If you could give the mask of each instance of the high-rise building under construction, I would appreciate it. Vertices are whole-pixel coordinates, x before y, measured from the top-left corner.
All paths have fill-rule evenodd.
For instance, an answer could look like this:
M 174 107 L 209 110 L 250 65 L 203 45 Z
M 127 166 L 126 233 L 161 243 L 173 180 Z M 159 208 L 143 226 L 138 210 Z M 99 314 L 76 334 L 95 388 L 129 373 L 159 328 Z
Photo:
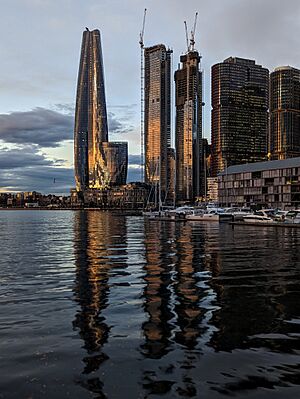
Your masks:
M 215 176 L 229 166 L 239 164 L 263 161 L 266 160 L 267 150 L 269 73 L 268 69 L 264 68 L 253 60 L 231 57 L 217 64 L 212 67 L 212 175 Z
M 176 154 L 176 198 L 177 202 L 192 202 L 198 197 L 203 195 L 203 188 L 204 184 L 203 177 L 203 164 L 201 147 L 202 131 L 202 73 L 200 69 L 200 55 L 196 50 L 190 50 L 180 57 L 181 66 L 175 73 L 176 98 L 175 102 L 176 106 L 176 121 L 175 132 Z
M 145 89 L 144 94 L 144 141 L 145 163 L 145 182 L 153 186 L 158 187 L 162 203 L 170 194 L 170 188 L 172 177 L 170 173 L 171 168 L 168 165 L 168 151 L 171 147 L 171 58 L 172 50 L 167 49 L 163 44 L 153 46 L 144 48 L 144 85 Z
M 117 182 L 126 183 L 127 163 L 127 143 L 108 143 L 108 129 L 106 105 L 104 81 L 104 73 L 100 34 L 99 30 L 89 31 L 87 27 L 83 34 L 78 79 L 76 103 L 74 137 L 74 153 L 75 175 L 76 187 L 77 191 L 82 191 L 95 188 L 97 189 L 106 187 Z M 120 177 L 116 177 L 116 164 L 119 164 Z M 113 162 L 109 157 L 113 155 L 115 160 Z M 116 146 L 121 147 L 117 152 Z M 116 160 L 118 153 L 120 158 Z M 114 170 L 110 170 L 112 166 Z
M 269 154 L 272 160 L 280 160 L 292 157 L 300 157 L 300 70 L 289 66 L 276 68 L 270 75 L 270 125 L 269 148 Z

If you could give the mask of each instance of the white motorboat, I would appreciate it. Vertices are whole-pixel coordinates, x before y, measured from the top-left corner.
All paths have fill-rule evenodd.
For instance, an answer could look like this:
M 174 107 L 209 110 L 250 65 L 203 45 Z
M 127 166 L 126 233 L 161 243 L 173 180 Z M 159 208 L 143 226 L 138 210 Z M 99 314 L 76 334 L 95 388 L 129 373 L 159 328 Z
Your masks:
M 277 210 L 276 211 L 274 216 L 274 220 L 280 222 L 284 222 L 287 214 L 288 214 L 288 211 L 284 211 L 279 209 Z
M 218 222 L 219 220 L 220 214 L 219 209 L 211 209 L 207 210 L 199 209 L 195 208 L 190 214 L 185 215 L 186 220 L 191 221 L 213 221 Z
M 273 210 L 270 211 L 266 210 L 259 210 L 261 211 L 257 211 L 253 214 L 244 216 L 242 220 L 246 223 L 274 223 L 274 218 L 272 217 L 273 213 Z
M 248 208 L 226 208 L 224 211 L 224 215 L 223 213 L 221 219 L 224 219 L 224 221 L 231 220 L 229 221 L 235 220 L 233 221 L 238 221 L 243 220 L 244 217 L 251 214 L 251 210 Z
M 285 216 L 285 223 L 292 223 L 299 224 L 300 222 L 300 209 L 295 210 L 289 211 L 288 211 Z

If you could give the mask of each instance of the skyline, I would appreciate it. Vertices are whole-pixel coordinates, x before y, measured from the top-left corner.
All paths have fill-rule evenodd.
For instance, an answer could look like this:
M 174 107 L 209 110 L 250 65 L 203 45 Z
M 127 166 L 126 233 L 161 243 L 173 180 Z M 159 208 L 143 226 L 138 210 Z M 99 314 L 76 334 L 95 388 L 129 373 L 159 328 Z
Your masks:
M 73 177 L 73 119 L 81 35 L 85 26 L 100 29 L 102 37 L 105 81 L 108 104 L 109 131 L 114 141 L 129 141 L 130 164 L 128 181 L 137 179 L 140 170 L 132 166 L 138 159 L 139 143 L 140 89 L 140 52 L 138 41 L 144 7 L 148 9 L 145 33 L 145 47 L 163 43 L 173 49 L 173 73 L 178 63 L 180 54 L 185 53 L 185 38 L 183 20 L 186 19 L 190 29 L 195 11 L 199 12 L 196 36 L 196 48 L 202 55 L 202 65 L 204 72 L 205 103 L 203 136 L 210 140 L 210 67 L 230 56 L 250 58 L 272 71 L 278 66 L 285 65 L 300 68 L 299 47 L 297 41 L 300 24 L 297 17 L 300 6 L 297 1 L 291 1 L 283 8 L 278 1 L 238 0 L 216 1 L 213 5 L 207 1 L 200 2 L 190 1 L 188 5 L 175 1 L 166 1 L 163 5 L 156 1 L 130 1 L 125 5 L 118 1 L 100 3 L 92 0 L 87 3 L 82 1 L 15 0 L 2 6 L 2 12 L 5 17 L 0 29 L 2 39 L 0 46 L 3 61 L 0 67 L 0 191 L 24 191 L 29 189 L 47 192 L 67 192 L 70 186 L 74 186 Z M 51 183 L 55 176 L 58 182 L 55 188 Z M 122 29 L 126 25 L 126 35 Z

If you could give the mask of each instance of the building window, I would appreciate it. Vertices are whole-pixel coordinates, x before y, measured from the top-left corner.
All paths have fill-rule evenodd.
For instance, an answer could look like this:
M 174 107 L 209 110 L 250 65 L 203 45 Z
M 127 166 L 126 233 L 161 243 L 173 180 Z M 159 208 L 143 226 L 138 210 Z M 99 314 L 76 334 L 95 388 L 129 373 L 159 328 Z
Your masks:
M 257 172 L 252 172 L 252 179 L 257 179 L 261 178 L 261 171 L 255 171 Z

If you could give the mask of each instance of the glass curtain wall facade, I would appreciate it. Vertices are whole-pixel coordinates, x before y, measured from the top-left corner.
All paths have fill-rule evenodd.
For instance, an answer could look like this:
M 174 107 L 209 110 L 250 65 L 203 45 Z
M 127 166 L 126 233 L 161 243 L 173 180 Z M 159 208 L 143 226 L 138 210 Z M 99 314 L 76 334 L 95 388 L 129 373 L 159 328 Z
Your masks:
M 203 177 L 201 141 L 202 137 L 202 73 L 200 70 L 200 57 L 198 51 L 191 51 L 180 57 L 181 67 L 175 72 L 176 112 L 175 140 L 176 146 L 176 202 L 193 202 L 195 198 L 202 195 Z
M 288 66 L 276 68 L 270 75 L 270 124 L 269 153 L 272 160 L 280 160 L 288 158 L 300 156 L 300 70 Z
M 253 60 L 231 57 L 212 67 L 212 175 L 215 176 L 229 166 L 239 164 L 263 161 L 266 160 L 267 152 L 268 120 L 269 70 L 255 63 Z
M 103 142 L 102 147 L 104 155 L 106 161 L 106 165 L 105 169 L 107 172 L 107 185 L 113 186 L 114 185 L 125 185 L 127 176 L 128 154 L 128 147 L 126 142 Z
M 172 50 L 167 50 L 163 44 L 159 44 L 151 47 L 145 48 L 144 52 L 145 62 L 145 123 L 144 127 L 145 141 L 145 182 L 151 185 L 160 186 L 161 197 L 163 202 L 168 194 L 170 180 L 168 162 L 168 149 L 171 145 L 171 58 Z
M 100 34 L 99 30 L 90 31 L 87 29 L 83 34 L 78 78 L 75 117 L 74 142 L 75 179 L 77 191 L 82 191 L 88 188 L 98 188 L 102 187 L 106 179 L 104 155 L 101 146 L 101 142 L 108 142 L 108 136 L 107 116 L 104 83 L 104 73 Z

